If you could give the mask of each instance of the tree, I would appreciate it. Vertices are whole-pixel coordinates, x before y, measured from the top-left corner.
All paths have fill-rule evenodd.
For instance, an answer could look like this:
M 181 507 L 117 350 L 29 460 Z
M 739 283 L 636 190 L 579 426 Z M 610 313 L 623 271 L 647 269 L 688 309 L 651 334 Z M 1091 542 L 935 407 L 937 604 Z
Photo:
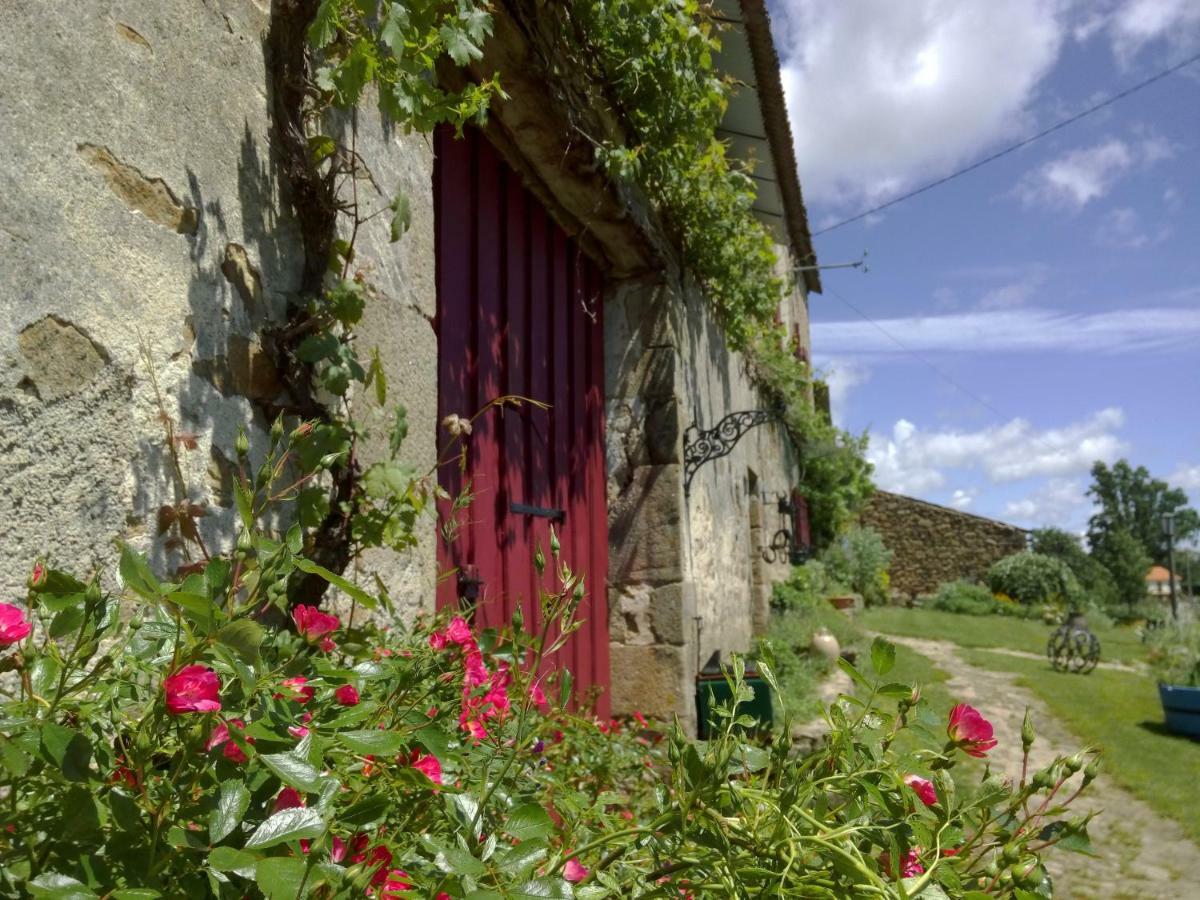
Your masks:
M 1088 540 L 1093 549 L 1103 544 L 1116 531 L 1123 530 L 1140 543 L 1153 562 L 1166 565 L 1167 560 L 1166 541 L 1162 532 L 1162 516 L 1169 512 L 1175 514 L 1175 542 L 1180 543 L 1200 533 L 1200 514 L 1187 506 L 1188 498 L 1183 490 L 1171 487 L 1164 481 L 1153 478 L 1145 467 L 1134 468 L 1123 458 L 1110 468 L 1101 461 L 1095 463 L 1091 471 L 1093 482 L 1087 493 L 1096 503 L 1098 510 L 1088 523 Z
M 1135 605 L 1145 599 L 1147 587 L 1145 577 L 1152 563 L 1141 542 L 1126 529 L 1119 528 L 1106 533 L 1099 544 L 1093 544 L 1093 554 L 1110 573 L 1120 601 L 1125 603 L 1131 611 Z
M 1100 561 L 1086 552 L 1079 538 L 1061 529 L 1048 527 L 1034 530 L 1031 537 L 1031 550 L 1035 553 L 1055 558 L 1066 564 L 1075 576 L 1085 596 L 1099 607 L 1107 608 L 1119 600 L 1111 574 Z

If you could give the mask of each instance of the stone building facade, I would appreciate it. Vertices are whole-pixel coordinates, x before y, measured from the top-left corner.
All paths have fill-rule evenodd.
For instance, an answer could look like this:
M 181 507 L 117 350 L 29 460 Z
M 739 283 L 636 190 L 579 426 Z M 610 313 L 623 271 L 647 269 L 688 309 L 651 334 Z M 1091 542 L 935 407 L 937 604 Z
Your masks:
M 18 0 L 6 9 L 12 38 L 0 67 L 0 133 L 7 135 L 0 208 L 0 596 L 18 596 L 33 560 L 43 554 L 78 572 L 99 571 L 114 586 L 115 540 L 129 541 L 165 572 L 181 561 L 153 527 L 158 508 L 184 499 L 205 506 L 200 531 L 211 550 L 228 549 L 235 533 L 233 439 L 245 428 L 254 462 L 264 454 L 272 409 L 286 387 L 262 341 L 297 295 L 303 255 L 300 233 L 274 147 L 270 63 L 263 46 L 279 2 L 238 0 L 87 3 L 72 8 L 69 18 L 33 0 Z M 700 468 L 685 492 L 683 454 L 688 426 L 708 429 L 729 413 L 763 406 L 739 356 L 729 350 L 700 292 L 675 260 L 646 205 L 598 176 L 588 150 L 572 143 L 519 26 L 532 5 L 514 0 L 495 4 L 495 34 L 474 70 L 445 72 L 446 81 L 499 72 L 510 98 L 495 109 L 485 133 L 555 219 L 605 269 L 605 402 L 610 560 L 606 575 L 614 709 L 694 720 L 693 681 L 698 664 L 713 651 L 745 651 L 765 624 L 770 582 L 786 574 L 786 563 L 767 563 L 760 543 L 776 529 L 774 499 L 794 486 L 795 462 L 786 434 L 770 423 L 750 431 L 729 454 Z M 405 399 L 411 428 L 401 455 L 420 470 L 434 466 L 438 386 L 432 142 L 390 129 L 368 101 L 358 113 L 356 146 L 381 205 L 400 189 L 410 200 L 413 223 L 402 241 L 392 245 L 382 216 L 362 226 L 354 265 L 368 274 L 373 294 L 360 330 L 380 351 L 392 393 Z M 785 276 L 799 260 L 814 265 L 765 9 L 761 0 L 720 4 L 733 25 L 726 62 L 746 84 L 729 113 L 752 123 L 731 122 L 770 175 L 760 214 L 775 228 Z M 436 524 L 430 519 L 417 549 L 402 555 L 375 551 L 358 563 L 358 578 L 379 577 L 406 617 L 432 605 L 437 577 Z M 820 288 L 812 271 L 798 278 L 779 315 L 808 352 L 807 290 Z M 164 414 L 188 440 L 172 448 L 165 441 Z
M 884 543 L 894 554 L 889 573 L 892 593 L 901 597 L 911 598 L 934 594 L 942 583 L 959 579 L 982 580 L 991 565 L 1002 558 L 1026 549 L 1028 532 L 1020 527 L 909 497 L 877 490 L 859 516 L 860 524 L 874 529 L 882 535 Z

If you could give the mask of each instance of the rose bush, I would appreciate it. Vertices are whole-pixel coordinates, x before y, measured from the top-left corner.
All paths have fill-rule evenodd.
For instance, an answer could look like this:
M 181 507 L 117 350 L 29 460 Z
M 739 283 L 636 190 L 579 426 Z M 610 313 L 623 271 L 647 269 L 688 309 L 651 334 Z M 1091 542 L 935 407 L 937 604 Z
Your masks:
M 1070 817 L 1069 802 L 1095 775 L 1095 761 L 1080 753 L 1012 783 L 990 776 L 967 798 L 948 774 L 963 752 L 984 758 L 997 742 L 982 712 L 960 705 L 948 714 L 927 709 L 914 686 L 886 681 L 895 649 L 880 638 L 871 649 L 872 678 L 847 665 L 860 690 L 829 707 L 830 739 L 812 756 L 794 757 L 786 743 L 758 746 L 743 735 L 737 704 L 750 699 L 739 658 L 727 672 L 735 702 L 718 708 L 715 738 L 703 743 L 637 715 L 632 720 L 596 722 L 572 698 L 570 674 L 553 668 L 555 652 L 578 626 L 574 613 L 587 588 L 551 547 L 549 565 L 539 550 L 534 563 L 544 586 L 536 620 L 477 634 L 464 616 L 433 617 L 407 628 L 355 621 L 355 610 L 382 600 L 306 559 L 297 528 L 280 535 L 262 526 L 286 453 L 274 449 L 256 480 L 241 479 L 236 490 L 243 523 L 234 552 L 188 566 L 166 581 L 127 546 L 121 554 L 119 596 L 39 563 L 24 602 L 0 608 L 0 895 L 125 900 L 157 897 L 416 898 L 855 896 L 896 897 L 1050 896 L 1053 890 L 1040 858 L 1051 846 L 1086 849 L 1086 819 Z M 300 605 L 287 616 L 286 583 L 297 570 L 326 578 L 354 601 L 347 615 Z M 929 749 L 897 750 L 901 731 L 916 733 Z M 773 653 L 763 646 L 758 671 L 774 683 Z

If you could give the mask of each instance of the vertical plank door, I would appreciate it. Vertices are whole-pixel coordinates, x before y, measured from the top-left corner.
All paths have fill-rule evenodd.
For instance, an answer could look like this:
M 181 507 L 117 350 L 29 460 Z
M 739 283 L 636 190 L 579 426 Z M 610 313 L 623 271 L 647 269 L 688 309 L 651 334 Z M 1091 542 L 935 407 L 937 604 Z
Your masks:
M 468 419 L 496 397 L 516 394 L 551 405 L 546 411 L 530 404 L 491 410 L 477 419 L 466 441 L 466 469 L 453 463 L 440 467 L 439 482 L 452 497 L 469 488 L 474 502 L 458 513 L 457 537 L 450 543 L 439 538 L 438 562 L 446 576 L 438 587 L 438 608 L 463 606 L 474 593 L 474 625 L 481 629 L 506 624 L 519 604 L 529 629 L 540 628 L 539 588 L 556 585 L 549 562 L 545 578 L 537 579 L 533 559 L 538 546 L 550 560 L 549 535 L 552 525 L 559 535 L 563 560 L 585 580 L 586 593 L 578 614 L 584 623 L 557 656 L 554 664 L 572 671 L 576 698 L 596 697 L 595 713 L 608 716 L 610 678 L 606 586 L 608 548 L 604 443 L 602 277 L 597 267 L 554 221 L 479 130 L 469 127 L 460 139 L 446 126 L 434 133 L 439 422 L 452 413 Z M 438 511 L 443 521 L 452 511 L 443 500 Z M 443 448 L 450 438 L 439 426 L 438 445 Z

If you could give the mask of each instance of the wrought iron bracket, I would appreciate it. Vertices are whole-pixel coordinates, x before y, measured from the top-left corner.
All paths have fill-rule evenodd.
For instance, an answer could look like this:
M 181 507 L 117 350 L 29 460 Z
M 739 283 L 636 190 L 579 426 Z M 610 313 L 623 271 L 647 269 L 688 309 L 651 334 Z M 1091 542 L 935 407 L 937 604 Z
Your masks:
M 780 419 L 778 410 L 750 410 L 732 413 L 724 417 L 713 429 L 701 430 L 694 424 L 684 432 L 684 495 L 690 494 L 690 484 L 698 469 L 705 463 L 728 455 L 747 432 L 754 427 Z

